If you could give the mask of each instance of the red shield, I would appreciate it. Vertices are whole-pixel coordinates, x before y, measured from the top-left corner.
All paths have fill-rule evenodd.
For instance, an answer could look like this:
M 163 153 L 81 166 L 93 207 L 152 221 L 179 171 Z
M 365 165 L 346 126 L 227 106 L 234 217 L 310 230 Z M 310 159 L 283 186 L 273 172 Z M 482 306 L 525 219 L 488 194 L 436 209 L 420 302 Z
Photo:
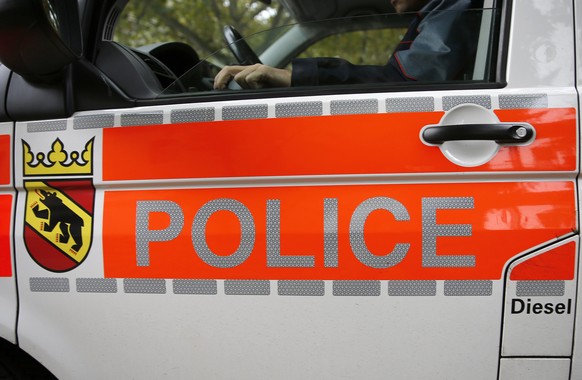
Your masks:
M 42 267 L 52 272 L 64 272 L 74 269 L 84 261 L 89 251 L 92 241 L 94 201 L 95 190 L 91 179 L 82 179 L 77 178 L 65 180 L 28 180 L 24 182 L 27 193 L 24 234 L 24 240 L 28 251 L 32 258 Z

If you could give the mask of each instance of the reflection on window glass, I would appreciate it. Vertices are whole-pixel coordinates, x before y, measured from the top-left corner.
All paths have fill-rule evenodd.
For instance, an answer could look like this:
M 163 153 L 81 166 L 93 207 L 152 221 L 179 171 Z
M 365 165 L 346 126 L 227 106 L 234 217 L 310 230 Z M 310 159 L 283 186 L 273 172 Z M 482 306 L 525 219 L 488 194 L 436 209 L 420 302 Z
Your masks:
M 432 10 L 427 6 L 425 12 L 377 13 L 368 9 L 357 12 L 359 6 L 354 2 L 353 9 L 343 17 L 313 20 L 314 15 L 297 13 L 297 9 L 289 8 L 303 22 L 297 22 L 281 4 L 287 4 L 291 1 L 223 0 L 132 0 L 121 13 L 115 30 L 114 41 L 129 47 L 151 66 L 166 65 L 170 72 L 154 72 L 164 89 L 161 95 L 174 95 L 178 93 L 202 93 L 215 90 L 234 89 L 232 78 L 236 76 L 236 82 L 245 89 L 259 89 L 273 87 L 299 87 L 344 84 L 365 84 L 376 85 L 399 82 L 418 82 L 489 81 L 493 79 L 499 13 L 494 9 L 482 9 L 463 3 L 447 3 L 451 9 Z M 279 70 L 278 78 L 286 79 L 251 86 L 239 72 L 255 68 L 247 66 L 251 62 L 261 62 L 265 66 L 259 66 L 264 73 L 254 78 L 275 78 L 275 71 L 267 71 L 265 67 Z M 244 37 L 244 41 L 226 46 L 223 29 L 229 25 L 233 26 Z M 178 46 L 178 42 L 186 44 L 195 57 L 184 64 L 184 49 Z M 324 3 L 314 2 L 312 8 L 324 7 Z M 315 14 L 325 16 L 330 12 L 317 12 Z M 215 79 L 218 72 L 227 74 Z
M 230 1 L 196 0 L 185 1 L 175 0 L 147 0 L 145 1 L 130 1 L 122 13 L 115 31 L 114 40 L 131 47 L 138 47 L 164 41 L 179 41 L 187 43 L 195 49 L 201 58 L 216 52 L 225 45 L 222 33 L 224 25 L 232 25 L 244 36 L 252 35 L 260 31 L 271 29 L 294 22 L 280 2 L 273 2 L 271 6 L 258 1 Z M 268 34 L 261 34 L 261 37 L 252 38 L 253 48 L 259 53 L 263 50 Z M 216 55 L 215 60 L 222 61 L 228 58 Z
M 395 28 L 393 29 L 383 29 L 362 31 L 358 31 L 333 35 L 318 42 L 312 45 L 298 56 L 298 58 L 308 58 L 332 56 L 339 57 L 347 60 L 354 64 L 358 64 L 381 65 L 386 63 L 391 53 L 404 35 L 407 29 L 401 28 Z

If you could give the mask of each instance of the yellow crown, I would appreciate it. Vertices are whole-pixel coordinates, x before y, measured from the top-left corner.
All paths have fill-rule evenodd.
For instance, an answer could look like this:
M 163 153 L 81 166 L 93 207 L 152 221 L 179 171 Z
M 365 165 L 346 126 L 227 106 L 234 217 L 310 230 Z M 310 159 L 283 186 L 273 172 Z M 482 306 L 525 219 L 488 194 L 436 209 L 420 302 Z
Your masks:
M 33 153 L 29 145 L 23 140 L 24 164 L 24 176 L 53 175 L 91 175 L 93 167 L 92 163 L 93 159 L 93 138 L 86 143 L 85 148 L 81 153 L 76 151 L 68 152 L 64 149 L 64 145 L 58 137 L 52 144 L 51 149 L 46 155 L 42 152 L 37 153 Z

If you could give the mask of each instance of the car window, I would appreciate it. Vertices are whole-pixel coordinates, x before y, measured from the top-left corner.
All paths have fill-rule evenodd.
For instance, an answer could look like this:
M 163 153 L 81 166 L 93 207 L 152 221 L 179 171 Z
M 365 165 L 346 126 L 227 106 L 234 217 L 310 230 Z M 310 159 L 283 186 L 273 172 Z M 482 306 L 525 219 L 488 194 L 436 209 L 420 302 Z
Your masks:
M 367 10 L 365 15 L 297 22 L 281 2 L 241 1 L 234 2 L 178 1 L 152 0 L 148 2 L 130 1 L 121 14 L 115 30 L 114 41 L 129 47 L 152 68 L 163 89 L 158 95 L 164 97 L 187 93 L 194 96 L 204 95 L 214 90 L 213 81 L 216 74 L 226 65 L 247 64 L 233 48 L 239 42 L 228 45 L 224 38 L 226 26 L 231 26 L 242 42 L 256 57 L 256 61 L 274 67 L 292 70 L 297 59 L 320 57 L 340 58 L 354 65 L 386 65 L 395 51 L 406 42 L 408 27 L 417 14 L 376 14 Z M 419 77 L 413 68 L 401 75 L 406 80 L 412 78 L 411 85 L 433 82 L 465 82 L 486 83 L 495 81 L 500 16 L 494 1 L 485 0 L 479 7 L 457 12 L 463 17 L 453 16 L 470 26 L 446 32 L 464 38 L 464 45 L 452 60 L 462 60 L 452 75 Z M 421 61 L 421 67 L 445 60 L 422 57 L 410 58 L 411 64 L 401 57 L 396 64 L 403 68 Z M 374 79 L 362 82 L 352 81 L 347 84 L 360 84 L 376 86 L 390 84 L 391 80 Z M 188 59 L 176 49 L 176 42 L 191 49 Z M 428 46 L 434 42 L 429 38 L 422 42 Z M 331 84 L 318 80 L 317 87 Z M 453 15 L 455 11 L 440 12 L 444 15 Z M 437 39 L 434 45 L 442 43 Z M 161 65 L 168 68 L 158 69 Z

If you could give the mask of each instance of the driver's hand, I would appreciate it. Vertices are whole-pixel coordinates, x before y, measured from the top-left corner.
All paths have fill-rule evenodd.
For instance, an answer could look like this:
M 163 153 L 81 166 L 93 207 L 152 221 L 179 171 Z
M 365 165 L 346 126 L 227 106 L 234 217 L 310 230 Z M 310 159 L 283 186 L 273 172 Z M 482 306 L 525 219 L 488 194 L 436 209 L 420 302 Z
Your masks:
M 291 72 L 283 69 L 275 68 L 261 64 L 257 64 L 249 66 L 226 66 L 215 76 L 214 85 L 214 89 L 225 89 L 230 81 L 234 79 L 243 89 L 258 89 L 270 87 L 290 87 L 291 83 Z

